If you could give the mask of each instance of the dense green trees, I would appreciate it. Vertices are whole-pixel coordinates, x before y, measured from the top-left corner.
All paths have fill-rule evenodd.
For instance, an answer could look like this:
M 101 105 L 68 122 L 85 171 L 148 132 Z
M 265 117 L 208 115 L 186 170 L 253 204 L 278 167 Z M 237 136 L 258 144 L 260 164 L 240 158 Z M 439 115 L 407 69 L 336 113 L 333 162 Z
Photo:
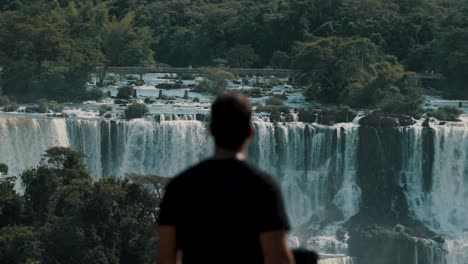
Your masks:
M 144 116 L 149 110 L 147 106 L 143 103 L 137 103 L 135 102 L 128 106 L 125 110 L 125 116 L 127 119 L 140 118 Z
M 348 38 L 329 37 L 317 39 L 314 41 L 297 44 L 295 58 L 292 66 L 300 71 L 299 82 L 308 85 L 305 94 L 307 99 L 336 104 L 345 104 L 355 107 L 378 107 L 389 112 L 401 112 L 405 113 L 417 111 L 420 103 L 420 90 L 418 82 L 410 77 L 406 76 L 402 65 L 398 63 L 395 57 L 383 54 L 375 43 L 366 38 Z
M 97 66 L 103 67 L 99 78 L 104 79 L 106 66 L 146 66 L 161 63 L 181 67 L 193 66 L 266 67 L 283 68 L 302 58 L 296 58 L 298 43 L 312 43 L 322 39 L 341 39 L 344 43 L 351 39 L 365 40 L 383 58 L 390 55 L 396 58 L 406 71 L 443 73 L 446 78 L 441 84 L 431 83 L 425 85 L 443 89 L 447 95 L 468 97 L 464 84 L 468 65 L 466 55 L 466 33 L 468 29 L 468 4 L 466 0 L 415 0 L 397 1 L 375 0 L 330 0 L 326 1 L 296 0 L 292 1 L 272 0 L 259 1 L 249 0 L 194 1 L 180 0 L 148 1 L 112 0 L 68 0 L 40 1 L 9 0 L 0 2 L 0 88 L 3 93 L 26 101 L 27 97 L 67 100 L 81 99 L 85 90 L 84 85 L 91 71 Z M 338 85 L 350 76 L 340 77 L 331 81 Z M 337 97 L 335 91 L 327 97 Z M 335 76 L 344 69 L 337 69 Z
M 234 75 L 230 72 L 224 70 L 218 69 L 208 69 L 205 75 L 205 79 L 196 86 L 194 90 L 196 92 L 203 92 L 210 93 L 216 95 L 222 92 L 227 88 L 228 84 L 226 80 L 230 80 L 234 79 Z
M 49 150 L 44 154 L 41 164 L 35 168 L 24 172 L 21 176 L 24 194 L 20 195 L 14 191 L 14 178 L 0 178 L 0 263 L 155 263 L 157 238 L 155 228 L 159 203 L 162 196 L 161 188 L 168 180 L 158 177 L 147 179 L 142 176 L 133 176 L 134 181 L 109 178 L 93 182 L 83 162 L 84 156 L 80 153 L 64 148 L 57 147 Z

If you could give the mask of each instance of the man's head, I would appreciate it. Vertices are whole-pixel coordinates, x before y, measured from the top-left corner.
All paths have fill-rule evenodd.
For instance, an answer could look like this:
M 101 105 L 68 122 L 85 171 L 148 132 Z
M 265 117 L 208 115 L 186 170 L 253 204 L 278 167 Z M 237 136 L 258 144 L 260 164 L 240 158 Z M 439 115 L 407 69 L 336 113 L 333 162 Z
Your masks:
M 251 105 L 247 97 L 241 93 L 233 92 L 231 93 L 224 93 L 218 96 L 212 106 L 211 117 L 211 122 L 210 126 L 211 132 L 214 137 L 216 146 L 222 148 L 233 150 L 239 150 L 252 135 L 251 118 L 252 112 Z

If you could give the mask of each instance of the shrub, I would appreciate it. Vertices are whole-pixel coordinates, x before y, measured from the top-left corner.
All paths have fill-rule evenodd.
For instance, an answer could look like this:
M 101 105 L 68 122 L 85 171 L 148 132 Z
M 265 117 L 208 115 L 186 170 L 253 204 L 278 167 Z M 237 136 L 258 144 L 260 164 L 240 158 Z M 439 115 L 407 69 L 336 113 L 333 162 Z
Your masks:
M 133 80 L 128 82 L 129 85 L 142 86 L 145 84 L 144 80 L 142 80 L 136 79 L 138 80 Z
M 155 102 L 156 101 L 148 97 L 147 96 L 144 100 L 144 103 L 147 104 L 151 104 Z
M 18 110 L 19 106 L 15 103 L 10 103 L 9 105 L 5 106 L 4 111 L 5 112 L 14 112 Z
M 120 99 L 129 99 L 133 96 L 134 90 L 132 86 L 124 86 L 118 89 L 117 98 Z
M 269 84 L 271 86 L 277 86 L 281 84 L 281 83 L 278 78 L 273 78 L 275 77 L 271 78 L 270 77 Z
M 0 96 L 0 107 L 1 107 L 9 105 L 11 101 L 10 100 L 7 96 Z
M 338 107 L 338 111 L 343 112 L 350 112 L 350 110 L 351 110 L 349 106 L 347 105 L 340 104 Z
M 106 105 L 100 105 L 98 111 L 99 111 L 99 115 L 103 115 L 108 112 L 113 110 L 112 106 Z
M 246 89 L 242 90 L 243 93 L 251 97 L 257 98 L 262 97 L 262 89 L 260 88 L 254 88 L 252 89 Z
M 180 89 L 184 87 L 183 84 L 179 83 L 161 83 L 155 86 L 155 87 L 159 89 Z
M 49 108 L 48 101 L 47 99 L 39 99 L 38 102 L 38 112 L 41 113 L 45 113 L 47 112 Z
M 264 105 L 259 105 L 256 107 L 256 111 L 258 112 L 275 113 L 289 113 L 290 110 L 289 107 L 283 105 L 281 106 L 274 106 L 268 105 L 262 106 Z
M 199 103 L 200 102 L 200 98 L 199 97 L 195 97 L 193 100 L 193 102 Z
M 216 95 L 223 91 L 227 88 L 228 84 L 226 80 L 228 79 L 232 80 L 235 79 L 233 74 L 229 72 L 219 69 L 209 69 L 205 75 L 205 79 L 196 86 L 193 90 L 194 92 L 209 93 Z
M 52 101 L 54 100 L 50 101 L 49 100 L 48 105 L 49 109 L 55 112 L 59 113 L 63 111 L 64 109 L 63 105 L 59 104 L 57 101 Z
M 158 98 L 161 100 L 174 100 L 177 99 L 173 96 L 170 96 L 163 94 Z
M 130 119 L 135 118 L 140 118 L 144 116 L 149 110 L 147 106 L 145 104 L 141 103 L 136 103 L 136 102 L 132 104 L 125 109 L 125 114 L 126 118 Z
M 138 77 L 130 75 L 128 75 L 124 77 L 126 78 L 124 79 L 131 80 L 138 80 Z
M 6 164 L 0 163 L 0 174 L 5 175 L 7 175 L 9 170 L 8 166 Z
M 443 106 L 445 107 L 441 107 L 435 111 L 429 112 L 428 111 L 428 116 L 434 117 L 440 120 L 447 121 L 459 121 L 459 116 L 464 112 L 460 109 L 455 107 L 449 106 Z
M 194 80 L 195 78 L 195 76 L 191 74 L 181 74 L 177 77 L 181 80 Z
M 82 98 L 82 100 L 86 101 L 91 100 L 98 101 L 104 98 L 105 95 L 104 94 L 100 88 L 94 87 L 92 89 L 86 90 Z M 107 96 L 110 97 L 110 96 L 111 95 Z
M 269 98 L 265 101 L 265 104 L 268 106 L 284 106 L 284 103 L 282 99 L 277 97 L 271 97 Z
M 46 99 L 41 99 L 38 101 L 38 105 L 37 112 L 42 113 L 47 113 L 48 111 L 49 110 L 59 113 L 63 111 L 64 107 L 56 101 L 49 101 Z

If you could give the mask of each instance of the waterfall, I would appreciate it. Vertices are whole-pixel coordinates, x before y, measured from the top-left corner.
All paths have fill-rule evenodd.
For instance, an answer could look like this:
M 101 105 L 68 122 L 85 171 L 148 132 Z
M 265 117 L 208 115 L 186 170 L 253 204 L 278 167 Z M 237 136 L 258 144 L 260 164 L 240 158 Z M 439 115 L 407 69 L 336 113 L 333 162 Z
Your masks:
M 96 179 L 112 175 L 121 177 L 128 173 L 150 175 L 173 176 L 211 154 L 213 143 L 208 134 L 206 116 L 194 115 L 160 115 L 155 118 L 127 120 L 81 119 L 77 118 L 61 119 L 41 117 L 0 117 L 0 162 L 8 164 L 12 175 L 19 175 L 23 170 L 37 165 L 41 154 L 47 149 L 53 146 L 66 146 L 82 152 L 86 155 L 86 162 L 92 175 Z M 282 190 L 294 233 L 299 236 L 302 242 L 325 252 L 345 254 L 347 250 L 346 237 L 338 239 L 336 235 L 345 221 L 358 212 L 360 199 L 360 189 L 356 183 L 358 134 L 358 126 L 354 124 L 340 124 L 333 126 L 324 126 L 296 122 L 288 123 L 271 123 L 262 118 L 254 118 L 254 125 L 256 136 L 249 149 L 249 162 L 277 177 Z
M 358 261 L 351 257 L 344 256 L 342 257 L 320 259 L 318 263 L 321 264 L 358 264 Z
M 322 252 L 337 253 L 347 253 L 346 241 L 337 239 L 336 235 L 340 228 L 342 223 L 358 212 L 360 199 L 360 188 L 356 185 L 358 126 L 350 124 L 341 124 L 329 127 L 314 124 L 255 122 L 256 139 L 250 147 L 251 161 L 259 167 L 278 177 L 290 219 L 295 228 L 292 234 L 296 235 L 308 245 Z
M 447 264 L 464 264 L 468 263 L 468 171 L 468 123 L 449 123 L 444 125 L 435 125 L 431 128 L 424 128 L 416 126 L 407 129 L 408 141 L 403 151 L 407 161 L 402 172 L 401 183 L 408 201 L 410 211 L 413 216 L 421 221 L 433 231 L 446 237 L 445 245 L 447 253 L 446 260 Z M 427 148 L 432 149 L 432 153 L 428 153 Z
M 55 146 L 71 146 L 67 132 L 67 125 L 65 119 L 43 119 L 12 117 L 0 117 L 0 162 L 9 165 L 9 175 L 19 175 L 25 169 L 34 167 L 39 163 L 41 156 L 45 150 Z

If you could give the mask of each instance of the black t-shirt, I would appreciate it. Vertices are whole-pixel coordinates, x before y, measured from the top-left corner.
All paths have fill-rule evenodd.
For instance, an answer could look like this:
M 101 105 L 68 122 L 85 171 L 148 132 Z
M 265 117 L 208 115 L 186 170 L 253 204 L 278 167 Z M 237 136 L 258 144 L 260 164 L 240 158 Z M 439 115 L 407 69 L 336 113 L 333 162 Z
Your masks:
M 259 234 L 266 231 L 283 230 L 289 230 L 289 223 L 284 207 L 280 191 L 273 178 L 242 161 L 231 159 L 224 160 L 206 160 L 171 180 L 167 187 L 161 206 L 159 225 L 166 225 L 175 226 L 177 243 L 183 254 L 183 263 L 264 263 L 260 245 Z

